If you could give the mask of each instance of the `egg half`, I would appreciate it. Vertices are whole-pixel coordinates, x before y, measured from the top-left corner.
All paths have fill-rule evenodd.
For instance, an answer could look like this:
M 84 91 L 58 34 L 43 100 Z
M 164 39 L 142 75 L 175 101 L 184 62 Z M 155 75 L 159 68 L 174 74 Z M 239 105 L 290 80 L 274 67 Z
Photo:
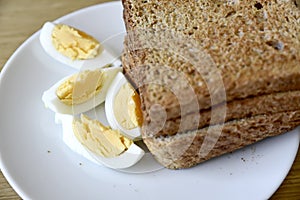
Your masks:
M 114 129 L 120 130 L 123 134 L 130 138 L 130 139 L 137 140 L 141 139 L 141 135 L 142 115 L 140 108 L 140 101 L 139 96 L 135 90 L 132 86 L 127 80 L 123 73 L 119 72 L 116 76 L 108 90 L 105 102 L 105 108 L 106 116 L 110 126 Z
M 84 70 L 66 77 L 62 79 L 56 83 L 42 94 L 42 99 L 46 107 L 56 113 L 67 114 L 71 114 L 75 115 L 89 110 L 94 108 L 99 105 L 105 101 L 108 90 L 117 73 L 122 71 L 122 67 L 109 67 L 93 70 Z
M 145 153 L 141 148 L 128 139 L 126 139 L 127 141 L 128 148 L 124 151 L 117 155 L 110 157 L 106 157 L 102 155 L 102 154 L 111 156 L 112 152 L 118 152 L 118 148 L 116 143 L 120 143 L 120 141 L 116 141 L 120 137 L 119 132 L 104 126 L 99 122 L 95 120 L 92 120 L 87 117 L 81 117 L 81 120 L 75 118 L 71 115 L 60 114 L 56 114 L 55 119 L 56 123 L 62 124 L 63 132 L 63 140 L 72 150 L 76 152 L 97 164 L 101 164 L 110 168 L 117 169 L 123 169 L 128 168 L 134 165 L 141 160 Z M 108 133 L 103 132 L 105 131 L 117 133 L 117 137 L 110 138 L 103 136 Z M 85 131 L 78 135 L 77 131 L 88 126 L 88 133 Z M 101 150 L 100 154 L 96 152 Z
M 70 26 L 62 24 L 57 24 L 50 22 L 46 22 L 43 26 L 40 33 L 40 43 L 45 52 L 54 59 L 66 65 L 76 69 L 94 69 L 103 66 L 108 63 L 119 62 L 116 55 L 114 55 L 106 49 L 95 39 L 93 37 L 82 31 Z

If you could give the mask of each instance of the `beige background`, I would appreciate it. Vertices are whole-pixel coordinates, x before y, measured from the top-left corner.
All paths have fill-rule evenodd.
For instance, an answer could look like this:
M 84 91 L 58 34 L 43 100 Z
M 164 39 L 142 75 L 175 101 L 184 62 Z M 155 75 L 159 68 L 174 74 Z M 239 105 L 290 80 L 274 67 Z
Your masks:
M 19 45 L 23 42 L 32 34 L 39 29 L 40 29 L 44 22 L 53 20 L 75 10 L 100 3 L 105 2 L 105 0 L 0 0 L 0 71 L 5 63 Z M 283 199 L 300 200 L 300 151 L 298 151 L 297 158 L 294 163 L 291 170 L 282 185 L 271 199 Z M 0 171 L 0 200 L 5 199 L 20 199 L 20 197 L 14 192 Z M 280 158 L 277 159 L 280 163 Z

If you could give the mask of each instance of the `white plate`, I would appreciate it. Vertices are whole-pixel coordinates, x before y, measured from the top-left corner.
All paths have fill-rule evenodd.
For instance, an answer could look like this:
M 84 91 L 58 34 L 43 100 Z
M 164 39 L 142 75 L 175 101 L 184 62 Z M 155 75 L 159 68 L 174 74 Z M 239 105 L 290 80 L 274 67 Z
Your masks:
M 25 42 L 14 54 L 9 60 L 1 73 L 0 86 L 0 137 L 1 169 L 11 185 L 23 199 L 131 199 L 220 199 L 266 199 L 271 196 L 285 178 L 294 160 L 299 144 L 299 129 L 277 137 L 269 139 L 231 154 L 214 159 L 187 170 L 169 170 L 165 169 L 145 174 L 134 174 L 120 172 L 96 165 L 69 150 L 62 141 L 61 127 L 54 122 L 54 114 L 50 111 L 45 109 L 41 100 L 42 92 L 56 81 L 74 71 L 54 61 L 44 53 L 39 43 L 37 32 Z M 124 34 L 124 27 L 122 19 L 122 8 L 120 2 L 115 2 L 95 6 L 83 9 L 63 17 L 59 21 L 75 26 L 97 36 L 102 41 L 117 34 Z M 123 38 L 117 36 L 104 43 L 117 54 L 121 54 Z

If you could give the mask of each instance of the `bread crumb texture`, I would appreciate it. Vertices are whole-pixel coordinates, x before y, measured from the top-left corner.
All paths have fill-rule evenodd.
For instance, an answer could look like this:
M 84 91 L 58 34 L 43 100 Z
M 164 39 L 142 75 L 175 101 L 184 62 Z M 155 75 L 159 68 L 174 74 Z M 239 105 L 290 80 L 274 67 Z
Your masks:
M 212 59 L 216 68 L 220 71 L 226 92 L 228 101 L 238 98 L 276 92 L 300 89 L 300 10 L 294 0 L 265 0 L 255 1 L 247 0 L 243 1 L 233 0 L 229 1 L 212 0 L 190 1 L 164 0 L 160 1 L 144 0 L 124 0 L 124 19 L 128 32 L 141 30 L 167 31 L 190 38 L 193 42 L 197 43 Z M 201 108 L 207 108 L 211 106 L 209 91 L 206 84 L 208 80 L 203 79 L 204 74 L 197 71 L 193 65 L 174 52 L 175 47 L 169 46 L 168 51 L 159 49 L 132 49 L 130 45 L 133 41 L 143 43 L 143 35 L 135 35 L 126 40 L 123 59 L 125 70 L 134 83 L 139 78 L 129 75 L 133 68 L 142 66 L 151 68 L 154 64 L 167 66 L 179 72 L 183 72 L 196 94 Z M 167 101 L 174 98 L 172 92 L 160 85 L 150 84 L 143 91 L 146 97 L 145 104 L 159 103 L 163 105 Z M 179 114 L 177 110 L 179 103 L 175 101 L 168 104 L 168 108 L 174 108 L 175 115 Z M 146 79 L 152 73 L 146 74 L 139 79 Z

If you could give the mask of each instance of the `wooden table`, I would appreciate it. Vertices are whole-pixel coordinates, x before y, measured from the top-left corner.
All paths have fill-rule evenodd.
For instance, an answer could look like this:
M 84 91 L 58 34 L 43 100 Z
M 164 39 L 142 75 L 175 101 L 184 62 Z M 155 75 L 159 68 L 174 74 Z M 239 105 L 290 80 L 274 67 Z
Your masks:
M 45 21 L 53 20 L 68 13 L 87 6 L 94 5 L 99 3 L 106 2 L 106 0 L 75 0 L 73 1 L 67 0 L 0 0 L 0 71 L 5 63 L 18 46 L 32 34 L 39 29 Z M 290 172 L 281 186 L 271 199 L 288 199 L 290 200 L 295 199 L 300 200 L 300 150 Z M 14 192 L 0 171 L 0 200 L 5 199 L 20 199 L 20 197 Z

